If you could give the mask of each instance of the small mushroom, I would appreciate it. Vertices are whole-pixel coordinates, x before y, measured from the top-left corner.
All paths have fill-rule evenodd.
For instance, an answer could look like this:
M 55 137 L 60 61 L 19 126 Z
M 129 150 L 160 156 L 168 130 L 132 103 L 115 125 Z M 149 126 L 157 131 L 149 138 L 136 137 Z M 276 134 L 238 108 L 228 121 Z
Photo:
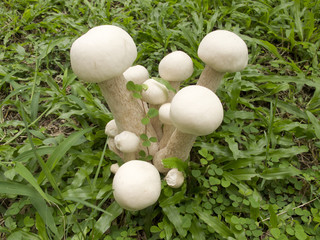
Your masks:
M 235 72 L 243 70 L 247 66 L 248 60 L 248 50 L 247 46 L 243 40 L 239 36 L 232 32 L 225 30 L 216 30 L 206 35 L 199 44 L 198 53 L 199 58 L 206 64 L 205 68 L 202 73 L 199 79 L 197 84 L 201 86 L 205 86 L 213 91 L 216 91 L 223 77 L 224 73 L 229 72 Z
M 164 85 L 153 79 L 147 79 L 143 84 L 147 86 L 147 89 L 142 91 L 142 100 L 152 105 L 158 105 L 162 104 L 166 102 L 168 98 L 168 89 Z
M 122 208 L 132 211 L 137 211 L 148 207 L 154 204 L 158 199 L 160 195 L 161 189 L 161 180 L 160 175 L 156 168 L 151 164 L 147 162 L 139 160 L 133 160 L 128 162 L 127 162 L 121 166 L 116 173 L 113 180 L 113 194 L 116 201 Z
M 165 178 L 166 181 L 168 185 L 169 186 L 173 188 L 177 188 L 181 187 L 184 181 L 184 177 L 183 173 L 178 170 L 179 169 L 174 168 L 169 170 Z
M 118 163 L 114 163 L 116 164 L 112 164 L 110 167 L 110 171 L 114 174 L 116 174 L 117 170 L 118 172 L 119 167 L 120 167 Z
M 162 104 L 159 109 L 159 119 L 163 124 L 172 125 L 172 122 L 170 116 L 170 109 L 171 103 L 164 103 L 166 104 Z
M 167 81 L 178 91 L 180 87 L 181 82 L 186 80 L 192 75 L 193 71 L 193 64 L 192 60 L 189 56 L 189 55 L 182 51 L 174 51 L 165 56 L 160 62 L 158 68 L 160 77 Z M 173 94 L 172 94 L 169 100 L 170 101 L 172 100 Z
M 139 150 L 140 138 L 133 133 L 128 131 L 124 131 L 114 137 L 114 140 L 116 148 L 120 151 L 124 153 L 123 160 L 126 161 L 132 160 L 135 159 L 135 153 Z
M 112 120 L 110 120 L 106 125 L 105 130 L 105 134 L 110 137 L 115 137 L 119 132 L 118 128 L 114 119 Z
M 136 65 L 127 69 L 123 74 L 125 78 L 127 81 L 131 81 L 135 83 L 136 84 L 141 84 L 148 79 L 149 79 L 149 75 L 148 71 L 144 66 L 140 65 Z
M 195 85 L 193 86 L 189 86 L 182 89 L 176 94 L 171 103 L 170 112 L 170 116 L 172 123 L 176 128 L 169 140 L 166 146 L 156 153 L 153 160 L 154 164 L 160 172 L 165 173 L 170 169 L 164 168 L 162 163 L 162 159 L 172 157 L 176 157 L 185 161 L 188 157 L 191 149 L 195 141 L 197 136 L 201 136 L 209 134 L 216 130 L 222 122 L 223 118 L 223 108 L 219 99 L 215 93 L 204 87 Z

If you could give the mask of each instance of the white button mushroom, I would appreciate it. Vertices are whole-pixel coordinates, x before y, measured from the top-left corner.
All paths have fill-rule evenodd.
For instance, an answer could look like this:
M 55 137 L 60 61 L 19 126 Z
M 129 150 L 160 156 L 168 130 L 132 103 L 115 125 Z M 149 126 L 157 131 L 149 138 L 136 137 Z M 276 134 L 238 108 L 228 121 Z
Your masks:
M 148 71 L 144 66 L 140 65 L 136 65 L 127 69 L 123 74 L 125 78 L 127 81 L 131 81 L 135 83 L 136 84 L 141 84 L 148 79 L 149 79 L 149 75 Z
M 170 110 L 170 118 L 174 126 L 182 132 L 198 136 L 206 135 L 211 133 L 219 127 L 222 122 L 223 118 L 223 108 L 221 103 L 219 99 L 214 92 L 204 87 L 200 86 L 187 86 L 179 91 L 172 100 Z
M 142 91 L 142 100 L 148 103 L 153 105 L 157 105 L 162 104 L 166 102 L 168 98 L 168 89 L 164 85 L 153 79 L 147 79 L 143 84 L 147 86 L 147 89 Z
M 170 109 L 171 103 L 164 103 L 166 104 L 162 104 L 159 109 L 159 119 L 163 124 L 172 125 L 172 122 L 170 116 Z
M 170 170 L 169 170 L 165 178 L 166 181 L 168 185 L 169 186 L 173 188 L 177 188 L 181 187 L 184 181 L 184 177 L 182 172 L 175 168 L 174 168 Z
M 119 133 L 118 128 L 114 119 L 112 120 L 110 120 L 106 125 L 105 130 L 105 134 L 110 137 L 114 137 Z
M 110 167 L 110 171 L 114 174 L 117 172 L 120 167 L 118 164 L 119 163 L 114 163 L 116 164 L 112 164 Z
M 198 55 L 201 60 L 206 64 L 206 66 L 200 77 L 198 81 L 198 85 L 204 86 L 214 91 L 216 91 L 225 72 L 235 72 L 243 70 L 247 66 L 248 60 L 248 51 L 247 47 L 245 43 L 239 36 L 232 32 L 225 30 L 216 30 L 206 35 L 200 43 L 198 50 Z
M 131 92 L 127 90 L 126 85 L 127 82 L 122 73 L 130 67 L 137 57 L 137 51 L 135 43 L 129 34 L 119 27 L 110 25 L 101 25 L 93 28 L 79 38 L 72 44 L 70 52 L 71 65 L 74 72 L 80 79 L 89 82 L 94 82 L 98 83 L 102 93 L 115 120 L 119 131 L 125 130 L 133 132 L 139 136 L 145 132 L 145 126 L 140 122 L 145 115 L 144 109 L 133 96 Z M 147 129 L 147 137 L 156 137 L 156 133 L 150 123 Z M 157 143 L 152 143 L 149 149 L 152 155 L 158 148 Z
M 176 157 L 185 161 L 188 157 L 191 149 L 197 136 L 206 135 L 211 133 L 219 127 L 223 119 L 223 110 L 222 105 L 219 99 L 215 94 L 215 93 L 204 87 L 195 85 L 193 86 L 189 86 L 182 89 L 176 94 L 171 103 L 170 112 L 170 117 L 176 129 L 171 136 L 166 146 L 156 153 L 153 159 L 154 164 L 160 172 L 164 173 L 170 170 L 163 167 L 162 160 L 163 159 L 171 157 Z
M 140 138 L 133 133 L 128 131 L 124 131 L 119 134 L 115 136 L 114 140 L 116 148 L 122 152 L 124 153 L 124 161 L 127 161 L 135 159 L 135 152 L 137 152 L 139 150 Z
M 170 82 L 179 82 L 183 81 L 187 79 L 192 75 L 193 71 L 193 64 L 192 60 L 185 52 L 181 51 L 174 51 L 167 55 L 160 61 L 158 69 L 159 69 L 159 75 L 164 79 Z
M 72 45 L 70 52 L 71 65 L 74 72 L 80 79 L 89 82 L 94 82 L 96 83 L 111 79 L 119 76 L 132 65 L 137 56 L 137 51 L 135 43 L 129 34 L 119 27 L 111 25 L 101 25 L 103 26 L 98 26 L 91 29 L 85 34 L 78 38 Z
M 160 175 L 156 168 L 151 164 L 147 162 L 138 160 L 132 160 L 122 165 L 117 171 L 114 177 L 113 182 L 113 194 L 115 199 L 119 205 L 123 208 L 131 211 L 135 211 L 143 209 L 148 207 L 154 204 L 158 199 L 160 195 L 161 189 L 161 180 Z

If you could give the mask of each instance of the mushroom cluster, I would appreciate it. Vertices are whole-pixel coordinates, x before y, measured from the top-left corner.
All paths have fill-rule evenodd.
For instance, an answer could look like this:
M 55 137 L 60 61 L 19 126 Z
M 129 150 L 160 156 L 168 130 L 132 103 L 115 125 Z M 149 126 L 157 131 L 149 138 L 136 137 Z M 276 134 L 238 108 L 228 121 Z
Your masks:
M 161 188 L 161 174 L 165 175 L 164 179 L 168 185 L 174 188 L 178 188 L 184 183 L 184 174 L 176 169 L 168 169 L 163 164 L 163 159 L 178 158 L 184 161 L 187 160 L 197 136 L 208 135 L 217 129 L 223 121 L 223 106 L 215 93 L 225 72 L 238 72 L 246 67 L 248 60 L 248 50 L 244 41 L 237 34 L 224 30 L 217 30 L 207 34 L 199 44 L 198 56 L 206 65 L 196 85 L 180 88 L 180 84 L 191 77 L 193 73 L 193 61 L 184 51 L 174 51 L 165 56 L 159 63 L 159 74 L 162 81 L 154 77 L 150 77 L 148 71 L 144 66 L 138 65 L 132 66 L 137 56 L 137 48 L 132 38 L 126 31 L 119 27 L 111 25 L 101 25 L 93 28 L 73 42 L 71 47 L 70 56 L 72 69 L 79 79 L 91 83 L 98 83 L 102 93 L 114 118 L 106 124 L 105 132 L 108 137 L 108 147 L 123 159 L 124 163 L 120 166 L 116 164 L 111 164 L 111 171 L 115 174 L 113 182 L 114 197 L 120 206 L 131 211 L 141 210 L 155 203 L 160 196 Z M 136 97 L 127 87 L 129 82 L 141 87 L 140 97 Z M 153 158 L 152 162 L 141 160 L 141 150 Z M 152 109 L 159 115 L 150 117 L 148 113 Z M 149 121 L 141 121 L 147 117 L 149 117 Z

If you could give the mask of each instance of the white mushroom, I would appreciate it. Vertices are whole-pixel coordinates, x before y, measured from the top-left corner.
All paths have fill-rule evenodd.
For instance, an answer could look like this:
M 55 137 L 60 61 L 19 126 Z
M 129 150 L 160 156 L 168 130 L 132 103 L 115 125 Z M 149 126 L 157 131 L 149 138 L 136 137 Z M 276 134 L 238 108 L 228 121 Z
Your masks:
M 160 195 L 161 189 L 161 180 L 160 175 L 156 168 L 151 164 L 147 162 L 139 160 L 133 160 L 124 164 L 119 168 L 114 177 L 113 182 L 113 194 L 115 199 L 119 205 L 123 208 L 131 211 L 135 211 L 143 209 L 148 207 L 154 204 L 158 199 Z
M 118 171 L 119 167 L 118 163 L 114 163 L 116 164 L 112 164 L 110 167 L 110 171 L 114 174 Z
M 120 151 L 124 153 L 124 161 L 127 161 L 135 159 L 135 152 L 137 152 L 139 148 L 140 140 L 140 138 L 133 133 L 128 131 L 124 131 L 114 137 L 114 140 L 116 148 Z
M 123 74 L 125 78 L 127 81 L 131 81 L 135 83 L 136 84 L 141 84 L 148 79 L 149 79 L 149 75 L 148 71 L 144 66 L 140 65 L 136 65 L 127 69 Z
M 169 81 L 172 86 L 178 91 L 180 86 L 180 82 L 181 82 L 187 79 L 192 75 L 193 71 L 193 63 L 191 58 L 185 52 L 181 51 L 174 51 L 165 56 L 160 62 L 158 68 L 160 77 L 167 81 Z
M 160 77 L 169 82 L 172 87 L 177 91 L 180 89 L 180 83 L 188 79 L 192 75 L 193 71 L 193 62 L 189 55 L 182 51 L 173 51 L 167 55 L 160 61 L 158 69 Z M 172 134 L 175 129 L 172 125 L 163 124 L 163 134 L 161 140 L 160 138 L 159 147 L 160 149 L 165 146 L 168 140 Z M 173 91 L 169 91 L 168 103 L 173 99 L 175 93 Z M 156 121 L 152 123 L 157 132 L 159 132 L 159 125 L 162 126 Z
M 147 79 L 143 84 L 147 86 L 147 89 L 142 91 L 142 100 L 150 104 L 154 105 L 158 105 L 162 104 L 166 102 L 168 98 L 168 89 L 164 85 L 153 79 Z
M 170 109 L 171 103 L 164 103 L 166 104 L 162 104 L 159 109 L 159 119 L 163 124 L 172 125 L 172 122 L 170 116 Z
M 106 125 L 105 130 L 105 134 L 110 137 L 114 137 L 119 133 L 118 128 L 114 119 L 112 120 L 110 120 Z
M 219 99 L 214 92 L 204 87 L 200 86 L 187 86 L 179 91 L 172 100 L 170 110 L 170 117 L 173 124 L 179 131 L 190 134 L 198 136 L 208 135 L 214 131 L 219 127 L 222 122 L 223 118 L 223 108 L 221 103 Z
M 243 70 L 247 66 L 248 60 L 248 51 L 247 47 L 245 43 L 239 36 L 232 32 L 225 30 L 216 30 L 206 35 L 200 43 L 198 50 L 198 56 L 206 65 L 199 79 L 197 84 L 208 88 L 215 92 L 217 89 L 225 72 L 235 72 Z
M 176 94 L 171 103 L 170 112 L 170 117 L 173 124 L 176 128 L 169 140 L 166 146 L 156 153 L 154 157 L 153 162 L 159 171 L 163 173 L 169 171 L 162 165 L 162 159 L 172 157 L 176 157 L 185 161 L 188 157 L 191 149 L 195 141 L 196 137 L 209 134 L 216 130 L 222 122 L 223 118 L 223 107 L 218 97 L 210 90 L 204 87 L 195 85 L 197 86 L 189 86 L 182 89 Z
M 141 119 L 146 115 L 141 106 L 127 89 L 126 84 L 127 82 L 122 73 L 131 66 L 137 56 L 137 51 L 135 43 L 129 34 L 121 28 L 110 25 L 101 25 L 93 28 L 76 40 L 72 45 L 70 53 L 71 63 L 72 68 L 75 74 L 82 80 L 93 83 L 98 83 L 102 93 L 107 102 L 109 108 L 113 115 L 120 132 L 125 130 L 133 132 L 139 136 L 145 132 L 145 126 L 141 123 Z M 150 123 L 147 129 L 147 137 L 155 137 L 156 133 Z M 154 154 L 157 150 L 157 144 L 153 142 L 151 147 L 150 154 Z
M 173 188 L 177 188 L 181 187 L 184 181 L 184 177 L 183 173 L 178 170 L 179 169 L 174 168 L 169 170 L 165 178 L 166 181 L 168 185 L 169 186 Z

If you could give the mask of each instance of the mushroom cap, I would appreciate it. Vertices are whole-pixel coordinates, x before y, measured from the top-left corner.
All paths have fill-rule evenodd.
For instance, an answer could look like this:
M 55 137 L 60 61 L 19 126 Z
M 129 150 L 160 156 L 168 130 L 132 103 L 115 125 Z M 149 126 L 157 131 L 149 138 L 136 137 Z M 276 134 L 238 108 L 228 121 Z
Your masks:
M 157 169 L 151 164 L 147 162 L 139 160 L 132 160 L 122 165 L 117 171 L 114 177 L 113 182 L 113 190 L 114 197 L 118 204 L 123 208 L 128 210 L 135 211 L 143 209 L 155 203 L 158 199 L 160 195 L 161 189 L 161 180 L 160 175 Z
M 114 137 L 114 141 L 117 149 L 118 149 L 122 152 L 127 153 L 132 153 L 138 150 L 139 149 L 140 139 L 137 135 L 129 131 L 124 131 Z
M 149 73 L 147 69 L 144 66 L 140 65 L 136 65 L 127 69 L 123 74 L 125 78 L 127 81 L 131 81 L 135 83 L 136 84 L 141 84 L 148 79 L 149 79 Z
M 148 87 L 147 89 L 142 91 L 141 96 L 142 94 L 142 100 L 148 103 L 156 105 L 162 104 L 166 102 L 168 98 L 168 90 L 165 85 L 164 85 L 153 79 L 149 79 L 142 83 Z
M 192 85 L 181 89 L 174 97 L 171 103 L 170 112 L 170 117 L 174 126 L 181 132 L 191 134 L 197 136 L 201 136 L 206 135 L 211 133 L 219 127 L 222 122 L 223 118 L 223 108 L 221 103 L 219 99 L 214 92 L 205 87 L 197 85 Z
M 102 25 L 93 28 L 83 35 L 74 41 L 71 47 L 70 53 L 71 67 L 75 74 L 82 80 L 89 82 L 102 82 L 121 75 L 125 70 L 129 68 L 137 57 L 137 51 L 135 43 L 129 34 L 119 27 L 111 25 Z
M 117 172 L 120 166 L 119 167 L 118 163 L 114 163 L 116 164 L 112 164 L 110 167 L 110 171 L 114 174 Z
M 179 81 L 177 82 L 183 81 L 187 79 L 192 75 L 193 71 L 193 64 L 192 60 L 189 56 L 189 55 L 182 51 L 174 51 L 167 55 L 160 61 L 158 69 L 159 71 L 159 75 L 164 79 L 168 81 Z
M 169 170 L 165 178 L 166 181 L 168 185 L 169 186 L 173 188 L 177 188 L 181 187 L 184 181 L 184 177 L 183 173 L 178 170 L 177 168 L 174 168 Z
M 118 128 L 114 119 L 110 120 L 106 125 L 105 129 L 105 133 L 107 136 L 114 137 L 119 133 L 118 130 Z
M 198 55 L 201 60 L 209 66 L 215 70 L 219 72 L 235 72 L 243 70 L 247 66 L 248 60 L 248 49 L 246 44 L 239 36 L 232 32 L 225 30 L 216 30 L 206 35 L 202 40 L 198 48 Z
M 172 125 L 172 122 L 170 116 L 170 109 L 171 103 L 164 103 L 166 104 L 162 104 L 159 109 L 159 119 L 163 124 Z

